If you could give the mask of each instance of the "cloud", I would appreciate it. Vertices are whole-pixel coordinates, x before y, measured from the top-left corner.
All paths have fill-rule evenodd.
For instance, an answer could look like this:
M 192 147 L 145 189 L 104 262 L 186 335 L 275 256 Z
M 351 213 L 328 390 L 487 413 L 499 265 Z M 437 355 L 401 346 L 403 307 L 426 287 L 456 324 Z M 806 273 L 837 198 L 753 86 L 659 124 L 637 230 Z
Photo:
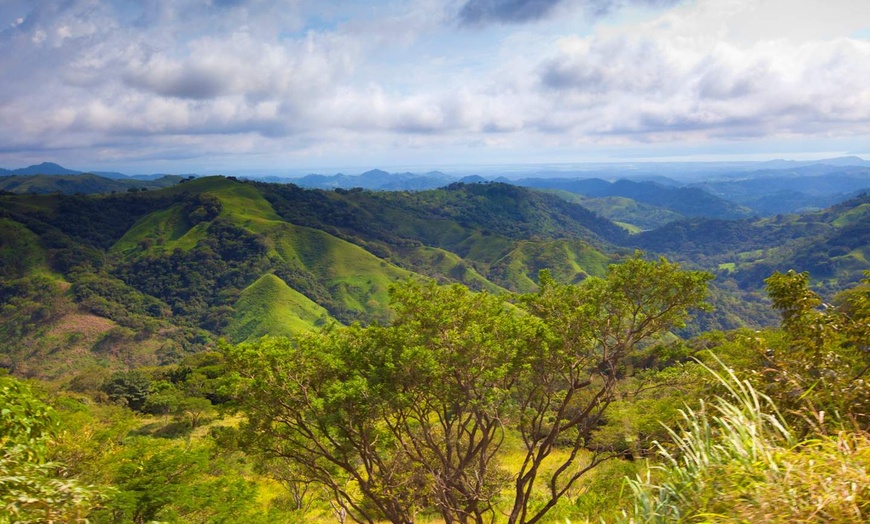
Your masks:
M 503 23 L 520 23 L 537 20 L 549 15 L 562 0 L 468 0 L 461 9 L 458 16 L 462 23 L 472 25 L 483 24 L 492 22 Z
M 870 116 L 870 87 L 860 80 L 870 74 L 870 42 L 846 38 L 828 41 L 812 41 L 797 45 L 784 40 L 747 43 L 728 43 L 715 38 L 677 38 L 666 32 L 644 34 L 601 36 L 563 41 L 559 53 L 541 64 L 536 72 L 541 96 L 552 104 L 552 110 L 543 114 L 559 116 L 544 119 L 553 129 L 591 136 L 619 136 L 634 140 L 675 140 L 680 138 L 742 139 L 763 136 L 811 135 L 819 132 L 838 134 L 865 133 L 870 130 L 870 124 L 860 122 Z
M 458 12 L 457 18 L 462 25 L 477 26 L 495 23 L 500 24 L 519 24 L 538 21 L 553 16 L 559 7 L 582 11 L 588 19 L 596 20 L 628 6 L 640 6 L 652 8 L 663 8 L 674 4 L 681 0 L 467 0 Z
M 631 144 L 762 140 L 767 137 L 862 137 L 870 133 L 870 40 L 851 37 L 860 24 L 844 0 L 832 0 L 828 8 L 812 0 L 578 0 L 409 0 L 363 3 L 190 0 L 131 2 L 107 0 L 18 1 L 7 13 L 0 1 L 0 19 L 11 21 L 0 32 L 0 67 L 6 80 L 0 84 L 0 143 L 9 149 L 72 151 L 99 159 L 179 157 L 184 151 L 210 158 L 237 154 L 260 158 L 353 156 L 429 149 L 434 157 L 448 162 L 453 153 L 515 158 L 528 151 Z M 788 23 L 755 27 L 756 18 L 779 10 Z M 453 23 L 458 12 L 467 24 L 499 26 L 481 31 L 462 30 Z M 614 11 L 641 6 L 654 8 L 625 12 L 630 24 Z M 606 14 L 615 15 L 597 25 L 581 23 Z

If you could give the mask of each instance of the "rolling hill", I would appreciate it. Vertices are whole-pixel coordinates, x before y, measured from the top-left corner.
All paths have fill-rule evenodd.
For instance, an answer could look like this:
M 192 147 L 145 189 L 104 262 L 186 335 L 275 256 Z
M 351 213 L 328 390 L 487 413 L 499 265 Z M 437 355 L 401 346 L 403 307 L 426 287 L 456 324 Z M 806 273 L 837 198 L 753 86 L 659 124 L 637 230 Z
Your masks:
M 608 264 L 641 249 L 718 273 L 713 295 L 719 311 L 701 318 L 704 329 L 762 325 L 776 319 L 760 293 L 764 279 L 775 269 L 811 270 L 821 290 L 832 292 L 856 280 L 868 266 L 870 201 L 866 195 L 816 213 L 736 220 L 697 218 L 669 221 L 660 227 L 630 235 L 627 230 L 578 203 L 626 208 L 636 216 L 648 212 L 651 221 L 663 209 L 620 197 L 571 197 L 500 183 L 458 183 L 428 191 L 323 190 L 206 176 L 158 190 L 96 195 L 0 195 L 0 365 L 26 375 L 52 377 L 90 366 L 124 367 L 172 362 L 213 345 L 220 336 L 234 342 L 316 328 L 335 322 L 389 322 L 389 286 L 409 278 L 433 278 L 495 293 L 535 291 L 538 271 L 548 268 L 559 281 L 572 282 L 604 274 Z
M 502 184 L 463 184 L 421 193 L 305 190 L 296 186 L 245 182 L 221 177 L 206 177 L 159 190 L 110 195 L 0 195 L 0 304 L 7 313 L 0 326 L 0 366 L 49 378 L 90 366 L 124 367 L 168 362 L 211 345 L 220 336 L 236 341 L 318 327 L 333 322 L 388 322 L 390 284 L 409 278 L 435 278 L 493 292 L 534 290 L 537 270 L 551 266 L 566 281 L 602 274 L 612 256 L 604 253 L 611 240 L 623 238 L 624 230 L 582 207 L 553 196 Z
M 0 177 L 0 190 L 15 193 L 46 194 L 53 193 L 76 194 L 92 194 L 157 189 L 174 185 L 186 179 L 176 175 L 167 175 L 151 180 L 142 180 L 129 178 L 115 179 L 88 173 L 65 173 L 63 174 L 40 174 L 9 176 Z

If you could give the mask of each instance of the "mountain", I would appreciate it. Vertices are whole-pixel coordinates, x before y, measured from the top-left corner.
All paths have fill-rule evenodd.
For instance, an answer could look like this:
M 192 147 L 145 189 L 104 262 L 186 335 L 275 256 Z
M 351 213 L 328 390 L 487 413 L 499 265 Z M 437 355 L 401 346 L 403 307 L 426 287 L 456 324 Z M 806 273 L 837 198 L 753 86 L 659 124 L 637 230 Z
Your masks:
M 771 170 L 752 172 L 738 178 L 721 179 L 693 184 L 691 186 L 736 203 L 746 206 L 763 215 L 767 215 L 815 210 L 831 206 L 852 196 L 857 192 L 870 188 L 870 167 L 851 166 L 841 167 L 833 167 L 829 165 L 812 165 L 784 170 Z
M 32 165 L 25 168 L 14 169 L 12 172 L 17 175 L 74 175 L 82 172 L 65 168 L 57 164 L 49 162 L 44 162 L 37 165 Z
M 44 194 L 0 194 L 0 366 L 28 376 L 57 377 L 100 361 L 116 368 L 172 362 L 212 346 L 220 336 L 236 343 L 270 333 L 288 333 L 338 323 L 388 322 L 390 284 L 410 278 L 432 278 L 494 293 L 535 291 L 538 271 L 548 268 L 559 281 L 572 282 L 605 274 L 608 265 L 640 248 L 652 256 L 664 255 L 689 267 L 715 272 L 714 299 L 719 311 L 701 317 L 705 329 L 766 325 L 777 320 L 760 293 L 765 278 L 775 270 L 811 270 L 818 289 L 829 294 L 857 280 L 870 265 L 870 199 L 865 195 L 818 212 L 736 220 L 676 217 L 676 213 L 622 196 L 588 197 L 498 183 L 453 183 L 439 189 L 397 192 L 348 189 L 325 190 L 220 177 L 202 177 L 160 189 L 95 195 Z M 636 218 L 645 216 L 653 228 L 633 234 L 585 205 Z M 592 187 L 611 188 L 615 183 L 592 180 Z
M 593 197 L 624 197 L 643 203 L 663 208 L 686 217 L 706 217 L 724 219 L 746 218 L 752 214 L 749 209 L 709 193 L 699 188 L 666 186 L 655 182 L 639 182 L 623 179 L 611 182 L 596 178 L 579 180 L 565 179 L 541 179 L 527 178 L 516 181 L 518 185 L 536 188 L 556 189 Z
M 168 176 L 172 177 L 187 178 L 195 178 L 196 175 L 185 174 L 183 175 L 172 175 L 163 173 L 157 174 L 148 174 L 128 175 L 123 173 L 110 171 L 79 171 L 66 168 L 55 163 L 48 162 L 44 162 L 37 165 L 32 165 L 25 168 L 12 169 L 12 170 L 0 168 L 0 177 L 16 175 L 28 176 L 33 175 L 49 175 L 53 176 L 68 175 L 95 175 L 104 178 L 115 180 L 133 179 L 143 181 L 148 180 L 152 181 L 161 179 Z
M 95 172 L 97 171 L 91 173 L 104 178 L 115 179 L 121 179 L 132 178 L 125 174 L 118 172 Z
M 553 193 L 558 195 L 565 199 L 579 204 L 603 217 L 608 219 L 634 233 L 658 228 L 672 222 L 684 219 L 684 216 L 676 212 L 665 208 L 643 203 L 626 197 L 590 197 L 558 190 Z
M 296 185 L 307 188 L 330 189 L 339 188 L 346 189 L 359 188 L 377 190 L 421 190 L 439 188 L 452 182 L 457 179 L 436 171 L 431 172 L 421 175 L 409 172 L 401 173 L 390 173 L 378 169 L 374 169 L 358 175 L 347 175 L 343 174 L 327 175 L 313 174 L 290 180 Z
M 759 290 L 764 279 L 775 271 L 807 271 L 812 275 L 817 289 L 830 294 L 859 281 L 870 266 L 870 194 L 862 195 L 820 211 L 747 220 L 731 221 L 700 218 L 672 222 L 658 229 L 633 236 L 630 241 L 638 248 L 652 250 L 686 262 L 719 271 L 721 277 L 731 279 L 744 289 Z

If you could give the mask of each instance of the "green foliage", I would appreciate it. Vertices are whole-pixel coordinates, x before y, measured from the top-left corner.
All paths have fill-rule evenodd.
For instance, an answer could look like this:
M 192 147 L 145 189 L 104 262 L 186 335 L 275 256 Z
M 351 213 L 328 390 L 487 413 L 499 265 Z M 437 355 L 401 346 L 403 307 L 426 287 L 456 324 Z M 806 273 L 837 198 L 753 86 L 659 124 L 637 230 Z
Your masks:
M 870 386 L 864 378 L 870 366 L 870 356 L 866 350 L 867 340 L 867 325 L 870 320 L 870 295 L 867 291 L 868 281 L 844 294 L 842 308 L 826 307 L 819 296 L 808 288 L 809 274 L 791 271 L 784 274 L 776 273 L 766 280 L 769 295 L 782 316 L 783 337 L 766 336 L 764 349 L 765 367 L 761 377 L 765 389 L 787 413 L 794 417 L 791 423 L 801 427 L 818 424 L 835 423 L 849 421 L 864 429 L 870 428 Z
M 58 428 L 58 421 L 54 410 L 38 398 L 27 385 L 11 378 L 0 376 L 0 523 L 32 523 L 56 520 L 66 521 L 78 518 L 100 497 L 100 491 L 94 487 L 85 485 L 65 475 L 63 464 L 48 461 Z
M 117 270 L 118 276 L 128 284 L 169 304 L 174 314 L 192 320 L 205 316 L 210 308 L 226 305 L 232 295 L 229 291 L 246 288 L 265 265 L 265 248 L 263 239 L 225 220 L 214 220 L 208 227 L 209 236 L 188 252 L 177 248 L 170 253 L 151 255 L 124 263 Z
M 150 188 L 158 188 L 170 186 L 181 180 L 181 176 L 167 175 L 155 180 L 113 179 L 103 177 L 87 173 L 68 175 L 47 175 L 43 174 L 29 175 L 22 175 L 0 178 L 0 191 L 10 191 L 16 193 L 41 194 L 59 193 L 74 194 L 88 194 L 146 190 Z
M 17 279 L 25 276 L 44 265 L 45 261 L 45 254 L 40 245 L 38 236 L 24 226 L 11 220 L 0 218 L 0 278 L 7 279 Z
M 663 207 L 643 203 L 624 197 L 615 196 L 594 198 L 566 192 L 561 190 L 557 194 L 566 200 L 578 203 L 592 211 L 624 227 L 628 224 L 636 230 L 636 232 L 655 229 L 663 226 L 670 222 L 676 221 L 686 217 L 681 214 Z
M 229 475 L 223 476 L 211 474 L 211 468 L 220 468 L 221 460 L 213 455 L 214 450 L 209 443 L 186 443 L 179 441 L 141 437 L 126 438 L 123 448 L 105 458 L 104 470 L 115 490 L 101 507 L 89 514 L 91 521 L 97 523 L 131 523 L 142 524 L 155 521 L 172 522 L 218 522 L 225 523 L 258 522 L 255 499 L 256 489 L 252 483 L 239 476 Z
M 61 295 L 61 291 L 57 281 L 49 277 L 40 275 L 34 275 L 20 279 L 7 281 L 0 281 L 0 313 L 2 313 L 2 322 L 0 322 L 0 336 L 6 341 L 12 341 L 36 331 L 48 322 L 63 313 L 66 304 Z
M 91 247 L 106 249 L 122 237 L 139 218 L 164 207 L 168 207 L 176 199 L 163 193 L 158 196 L 131 194 L 110 195 L 98 197 L 89 197 L 73 195 L 64 195 L 58 196 L 55 210 L 50 214 L 41 217 L 50 225 L 67 235 Z
M 151 380 L 144 372 L 137 370 L 122 372 L 117 372 L 112 375 L 102 388 L 108 396 L 110 400 L 121 403 L 129 407 L 134 410 L 141 411 L 146 404 L 151 392 Z
M 531 292 L 537 289 L 536 277 L 540 271 L 548 270 L 558 281 L 576 283 L 589 276 L 604 276 L 610 259 L 604 254 L 585 242 L 577 240 L 523 241 L 514 250 L 491 266 L 489 273 L 490 277 L 497 281 L 502 282 L 510 289 L 521 292 Z
M 867 466 L 870 455 L 870 441 L 865 434 L 844 432 L 833 436 L 821 436 L 800 443 L 769 397 L 757 392 L 749 382 L 740 380 L 731 372 L 720 374 L 711 371 L 727 393 L 697 411 L 687 410 L 681 427 L 673 431 L 674 448 L 659 447 L 664 464 L 652 468 L 651 473 L 629 482 L 636 496 L 635 508 L 628 521 L 634 523 L 695 522 L 808 522 L 864 523 L 870 515 L 870 477 Z
M 539 293 L 523 296 L 520 303 L 530 313 L 540 319 L 549 330 L 548 342 L 529 364 L 530 374 L 527 380 L 518 382 L 521 418 L 517 428 L 523 439 L 525 457 L 514 482 L 515 499 L 507 522 L 533 523 L 541 520 L 586 472 L 613 455 L 614 450 L 601 449 L 585 464 L 577 464 L 577 451 L 589 441 L 596 427 L 604 421 L 609 407 L 616 399 L 618 383 L 626 372 L 625 363 L 640 347 L 655 341 L 672 329 L 682 327 L 691 310 L 705 307 L 706 287 L 712 276 L 706 273 L 682 271 L 678 265 L 664 260 L 649 263 L 638 254 L 621 264 L 610 266 L 605 278 L 590 278 L 575 286 L 558 284 L 545 272 L 540 275 Z M 560 460 L 554 472 L 545 476 L 539 473 L 545 460 L 561 445 L 574 451 L 565 458 Z M 532 506 L 533 489 L 539 481 L 548 487 L 543 504 Z
M 472 293 L 460 285 L 442 287 L 410 281 L 393 289 L 395 317 L 391 326 L 352 327 L 288 339 L 272 338 L 225 349 L 234 369 L 244 377 L 239 394 L 246 420 L 249 445 L 270 461 L 281 459 L 301 469 L 309 480 L 325 485 L 357 521 L 411 522 L 420 511 L 438 511 L 447 522 L 484 522 L 492 517 L 505 489 L 511 493 L 509 522 L 532 523 L 540 521 L 574 485 L 579 478 L 613 453 L 606 449 L 584 464 L 578 455 L 614 399 L 624 360 L 638 347 L 681 325 L 690 309 L 702 305 L 709 274 L 685 272 L 667 261 L 649 262 L 637 257 L 609 269 L 606 279 L 589 278 L 580 285 L 558 285 L 544 272 L 539 293 L 521 297 L 512 305 L 488 293 Z M 509 473 L 500 467 L 507 433 L 520 435 L 524 456 L 517 471 Z M 542 465 L 563 448 L 567 449 L 545 479 Z M 537 482 L 549 487 L 542 500 L 538 499 Z
M 83 273 L 74 274 L 71 291 L 75 300 L 91 312 L 123 324 L 136 324 L 136 317 L 168 317 L 170 313 L 169 308 L 166 304 L 151 296 L 142 293 L 118 279 L 105 274 Z

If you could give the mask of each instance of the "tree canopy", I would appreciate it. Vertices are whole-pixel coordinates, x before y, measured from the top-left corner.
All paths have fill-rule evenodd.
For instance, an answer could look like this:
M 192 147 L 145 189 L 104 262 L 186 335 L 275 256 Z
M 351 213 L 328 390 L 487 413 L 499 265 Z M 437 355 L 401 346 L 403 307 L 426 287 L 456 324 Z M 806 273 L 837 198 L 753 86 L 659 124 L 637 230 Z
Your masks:
M 709 274 L 682 270 L 666 260 L 648 261 L 638 256 L 611 268 L 605 278 L 590 278 L 577 285 L 560 285 L 542 272 L 539 293 L 507 296 L 472 292 L 460 285 L 445 286 L 409 281 L 392 289 L 394 320 L 389 326 L 352 327 L 292 338 L 272 338 L 225 349 L 233 366 L 243 378 L 240 394 L 250 446 L 271 459 L 280 459 L 331 490 L 354 521 L 371 523 L 383 518 L 394 523 L 416 522 L 418 512 L 438 512 L 447 523 L 492 522 L 496 517 L 495 504 L 508 497 L 508 523 L 528 524 L 540 521 L 581 476 L 614 453 L 604 448 L 587 461 L 580 453 L 614 398 L 617 380 L 626 372 L 621 363 L 634 351 L 682 325 L 693 308 L 703 307 Z M 520 439 L 523 451 L 518 468 L 503 463 L 505 442 Z M 532 500 L 539 483 L 547 486 L 544 500 Z M 569 451 L 554 458 L 557 447 Z

